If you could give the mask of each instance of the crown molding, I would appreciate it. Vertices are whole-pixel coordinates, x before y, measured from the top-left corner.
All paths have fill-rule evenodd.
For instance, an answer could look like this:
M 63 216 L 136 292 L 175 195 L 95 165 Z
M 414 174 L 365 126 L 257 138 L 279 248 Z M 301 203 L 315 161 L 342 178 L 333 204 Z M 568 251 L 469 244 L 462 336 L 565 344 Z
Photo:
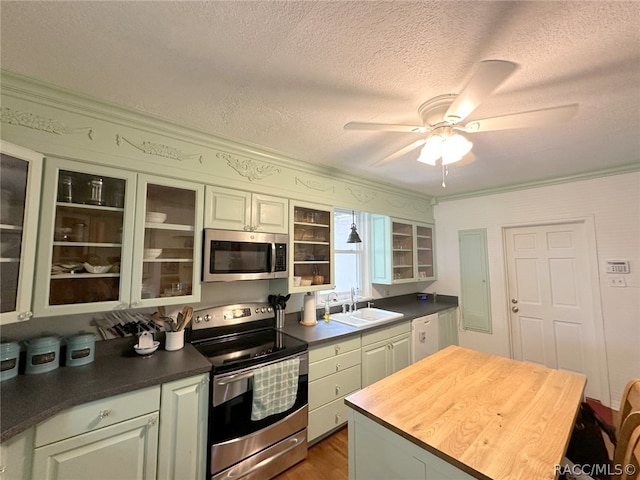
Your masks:
M 638 160 L 629 164 L 567 176 L 540 180 L 520 184 L 481 190 L 460 194 L 432 197 L 431 204 L 436 205 L 441 202 L 472 198 L 476 197 L 506 193 L 510 192 L 555 185 L 588 180 L 609 176 L 625 174 L 640 171 L 640 158 Z
M 311 174 L 328 179 L 337 179 L 356 188 L 364 187 L 374 189 L 378 192 L 430 202 L 433 196 L 414 191 L 409 191 L 390 184 L 359 177 L 354 182 L 352 173 L 336 167 L 319 166 L 255 144 L 231 140 L 176 123 L 160 117 L 138 111 L 30 77 L 0 69 L 1 80 L 0 85 L 3 94 L 56 108 L 61 108 L 93 118 L 155 134 L 160 134 L 175 140 L 186 141 L 196 146 L 218 150 L 233 156 L 244 156 L 274 164 L 276 168 L 280 167 L 299 172 L 301 177 Z

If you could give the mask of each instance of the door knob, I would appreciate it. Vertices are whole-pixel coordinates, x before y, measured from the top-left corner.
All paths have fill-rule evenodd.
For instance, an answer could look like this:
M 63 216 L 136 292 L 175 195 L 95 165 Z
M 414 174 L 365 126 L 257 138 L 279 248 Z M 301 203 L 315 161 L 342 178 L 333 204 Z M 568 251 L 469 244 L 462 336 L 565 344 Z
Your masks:
M 510 301 L 514 304 L 517 304 L 518 302 L 518 300 L 514 298 Z
M 517 306 L 513 306 L 511 310 L 512 310 L 512 312 L 516 313 L 520 310 L 519 309 Z

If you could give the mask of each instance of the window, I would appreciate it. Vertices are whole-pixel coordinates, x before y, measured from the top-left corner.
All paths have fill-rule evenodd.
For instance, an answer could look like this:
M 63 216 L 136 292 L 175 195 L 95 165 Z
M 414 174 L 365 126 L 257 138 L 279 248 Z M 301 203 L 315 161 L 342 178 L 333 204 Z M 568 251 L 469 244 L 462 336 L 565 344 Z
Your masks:
M 369 271 L 369 239 L 368 214 L 361 212 L 355 212 L 355 221 L 362 243 L 352 244 L 346 242 L 351 231 L 351 226 L 353 222 L 352 211 L 340 208 L 334 208 L 334 250 L 335 286 L 334 290 L 321 291 L 317 293 L 317 302 L 319 306 L 324 304 L 327 295 L 332 292 L 337 293 L 340 304 L 350 302 L 352 287 L 356 289 L 359 301 L 370 296 Z

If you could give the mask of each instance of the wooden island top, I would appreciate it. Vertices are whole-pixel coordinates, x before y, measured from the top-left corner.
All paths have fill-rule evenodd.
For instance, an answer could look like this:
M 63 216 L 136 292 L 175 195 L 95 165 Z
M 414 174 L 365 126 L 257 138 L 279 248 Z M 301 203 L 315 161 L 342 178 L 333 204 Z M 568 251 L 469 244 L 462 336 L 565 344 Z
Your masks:
M 454 346 L 450 346 L 396 373 L 347 397 L 344 402 L 357 412 L 470 475 L 477 478 L 504 479 L 553 479 L 556 475 L 555 465 L 562 461 L 583 394 L 586 378 L 582 375 Z

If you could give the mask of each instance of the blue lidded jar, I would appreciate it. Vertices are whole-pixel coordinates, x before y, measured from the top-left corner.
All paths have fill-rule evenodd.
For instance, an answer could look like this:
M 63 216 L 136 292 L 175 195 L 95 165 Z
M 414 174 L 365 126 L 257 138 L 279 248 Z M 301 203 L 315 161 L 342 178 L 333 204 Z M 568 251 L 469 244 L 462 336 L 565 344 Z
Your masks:
M 44 336 L 23 341 L 27 347 L 25 374 L 38 374 L 48 372 L 58 368 L 60 364 L 60 338 L 55 336 Z
M 82 333 L 66 338 L 66 349 L 65 366 L 79 366 L 91 363 L 94 361 L 95 348 L 95 335 L 91 333 Z
M 4 342 L 0 344 L 0 382 L 14 377 L 18 374 L 20 351 L 20 345 L 16 342 Z

